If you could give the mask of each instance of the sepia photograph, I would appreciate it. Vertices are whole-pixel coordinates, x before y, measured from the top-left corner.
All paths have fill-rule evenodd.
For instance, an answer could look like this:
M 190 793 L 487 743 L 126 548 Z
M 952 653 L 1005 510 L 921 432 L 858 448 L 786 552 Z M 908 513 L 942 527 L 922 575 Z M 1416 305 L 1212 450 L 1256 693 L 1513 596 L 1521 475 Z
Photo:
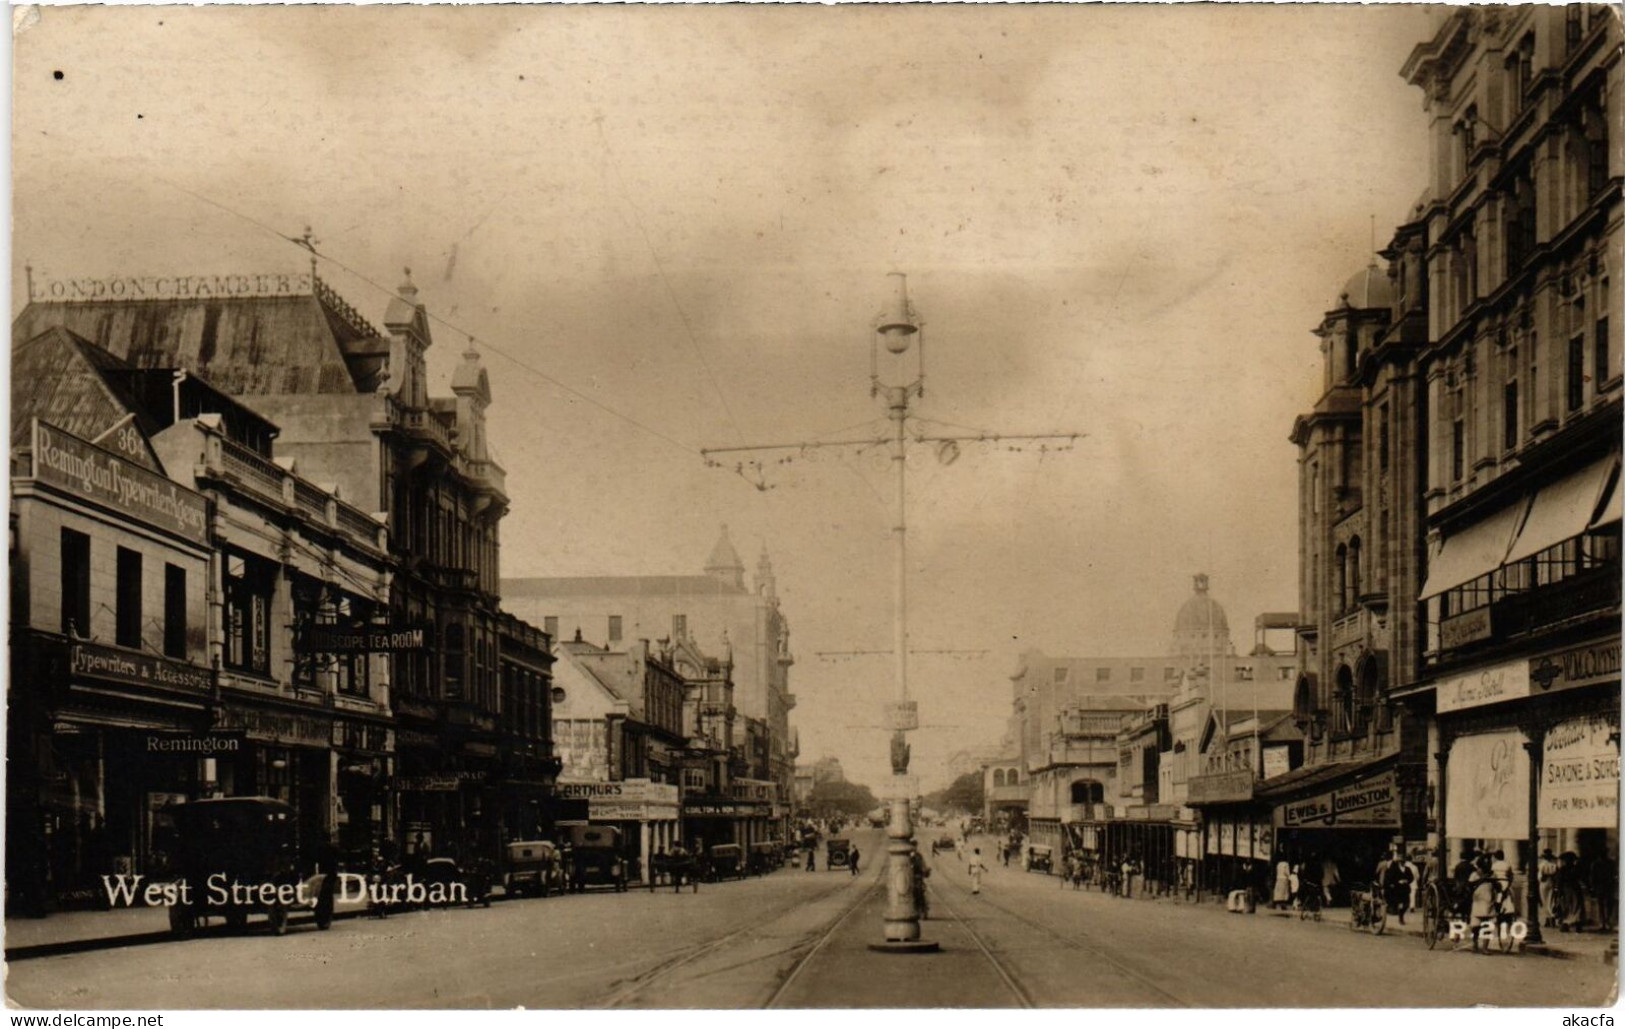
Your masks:
M 10 430 L 4 860 L 5 1000 L 15 1012 L 344 1012 L 664 1010 L 688 1024 L 752 1009 L 939 1009 L 958 1026 L 1010 1009 L 1218 1009 L 1545 1009 L 1611 1026 L 1619 976 L 1622 327 L 1609 281 L 1625 263 L 1621 12 L 1613 4 L 586 4 L 12 5 Z

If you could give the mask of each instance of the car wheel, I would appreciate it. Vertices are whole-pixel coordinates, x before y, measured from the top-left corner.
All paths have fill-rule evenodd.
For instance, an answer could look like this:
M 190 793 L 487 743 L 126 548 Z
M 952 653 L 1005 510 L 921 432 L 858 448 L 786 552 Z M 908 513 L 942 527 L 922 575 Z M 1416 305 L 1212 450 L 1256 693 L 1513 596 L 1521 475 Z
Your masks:
M 233 908 L 225 915 L 228 930 L 233 933 L 243 933 L 246 929 L 248 920 L 247 912 L 240 908 Z
M 273 935 L 282 936 L 286 934 L 288 926 L 288 913 L 286 908 L 278 904 L 271 907 L 268 912 L 269 925 Z
M 196 927 L 196 919 L 190 907 L 182 904 L 170 906 L 168 915 L 171 932 L 179 938 L 189 938 L 194 934 Z
M 325 931 L 330 929 L 334 919 L 334 901 L 332 897 L 324 894 L 318 901 L 315 910 L 315 923 L 319 931 Z

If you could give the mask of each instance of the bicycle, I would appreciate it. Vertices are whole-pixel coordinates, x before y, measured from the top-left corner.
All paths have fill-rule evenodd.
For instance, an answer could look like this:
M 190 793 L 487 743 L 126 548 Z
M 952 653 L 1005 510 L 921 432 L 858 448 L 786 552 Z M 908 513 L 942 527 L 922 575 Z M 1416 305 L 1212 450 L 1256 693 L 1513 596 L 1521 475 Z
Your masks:
M 1351 884 L 1349 890 L 1351 914 L 1349 925 L 1351 931 L 1369 930 L 1373 935 L 1380 935 L 1385 931 L 1387 922 L 1387 906 L 1377 889 L 1364 889 L 1362 884 Z

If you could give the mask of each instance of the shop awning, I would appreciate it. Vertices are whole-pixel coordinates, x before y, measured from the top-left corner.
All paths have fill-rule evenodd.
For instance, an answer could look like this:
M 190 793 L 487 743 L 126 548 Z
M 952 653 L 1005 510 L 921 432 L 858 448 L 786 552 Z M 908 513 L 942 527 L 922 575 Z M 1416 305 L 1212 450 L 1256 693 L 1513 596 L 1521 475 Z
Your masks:
M 1615 475 L 1603 504 L 1599 506 L 1597 514 L 1593 519 L 1590 527 L 1598 527 L 1621 522 L 1622 518 L 1621 497 L 1621 479 L 1625 476 Z
M 1527 506 L 1527 500 L 1520 499 L 1507 507 L 1447 538 L 1439 554 L 1430 561 L 1427 578 L 1418 599 L 1427 600 L 1497 569 L 1503 564 Z
M 1507 563 L 1521 561 L 1564 541 L 1583 534 L 1592 522 L 1604 488 L 1612 472 L 1616 459 L 1610 456 L 1585 467 L 1541 488 L 1537 493 L 1523 527 L 1506 558 Z
M 1273 800 L 1299 793 L 1312 791 L 1394 763 L 1397 755 L 1391 753 L 1378 757 L 1305 766 L 1259 782 L 1255 785 L 1255 795 L 1261 799 L 1267 798 Z

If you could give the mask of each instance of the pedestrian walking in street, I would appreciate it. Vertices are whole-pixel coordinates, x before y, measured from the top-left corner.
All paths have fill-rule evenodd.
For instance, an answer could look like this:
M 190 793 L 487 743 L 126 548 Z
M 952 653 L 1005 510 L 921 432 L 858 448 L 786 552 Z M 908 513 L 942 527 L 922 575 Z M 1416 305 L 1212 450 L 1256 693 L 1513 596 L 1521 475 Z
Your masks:
M 857 876 L 859 869 L 860 850 L 854 845 L 849 852 L 848 865 L 852 876 Z
M 1597 928 L 1603 932 L 1612 932 L 1617 921 L 1618 868 L 1615 860 L 1605 849 L 1594 857 L 1586 884 L 1591 894 Z
M 1271 903 L 1271 909 L 1284 909 L 1289 907 L 1293 892 L 1291 882 L 1291 866 L 1284 856 L 1276 864 L 1274 884 Z
M 1476 952 L 1478 948 L 1478 928 L 1486 922 L 1493 920 L 1500 887 L 1492 868 L 1492 859 L 1488 853 L 1478 854 L 1468 881 L 1471 897 L 1469 935 L 1472 949 Z
M 1558 864 L 1556 858 L 1549 847 L 1542 850 L 1537 868 L 1542 922 L 1543 927 L 1556 927 L 1555 903 L 1557 894 L 1557 882 Z
M 816 870 L 816 848 L 809 847 L 806 852 L 805 867 L 806 871 L 811 872 Z
M 1397 848 L 1390 850 L 1388 858 L 1382 865 L 1378 880 L 1382 889 L 1384 901 L 1390 911 L 1396 913 L 1400 925 L 1405 925 L 1405 915 L 1409 909 L 1413 877 L 1408 863 L 1402 857 L 1399 851 Z
M 971 893 L 976 894 L 980 893 L 983 876 L 987 870 L 982 858 L 980 849 L 976 847 L 968 865 L 968 871 L 972 886 Z
M 1565 851 L 1559 858 L 1556 882 L 1558 916 L 1558 926 L 1561 932 L 1577 931 L 1583 919 L 1583 899 L 1578 855 L 1571 851 Z

